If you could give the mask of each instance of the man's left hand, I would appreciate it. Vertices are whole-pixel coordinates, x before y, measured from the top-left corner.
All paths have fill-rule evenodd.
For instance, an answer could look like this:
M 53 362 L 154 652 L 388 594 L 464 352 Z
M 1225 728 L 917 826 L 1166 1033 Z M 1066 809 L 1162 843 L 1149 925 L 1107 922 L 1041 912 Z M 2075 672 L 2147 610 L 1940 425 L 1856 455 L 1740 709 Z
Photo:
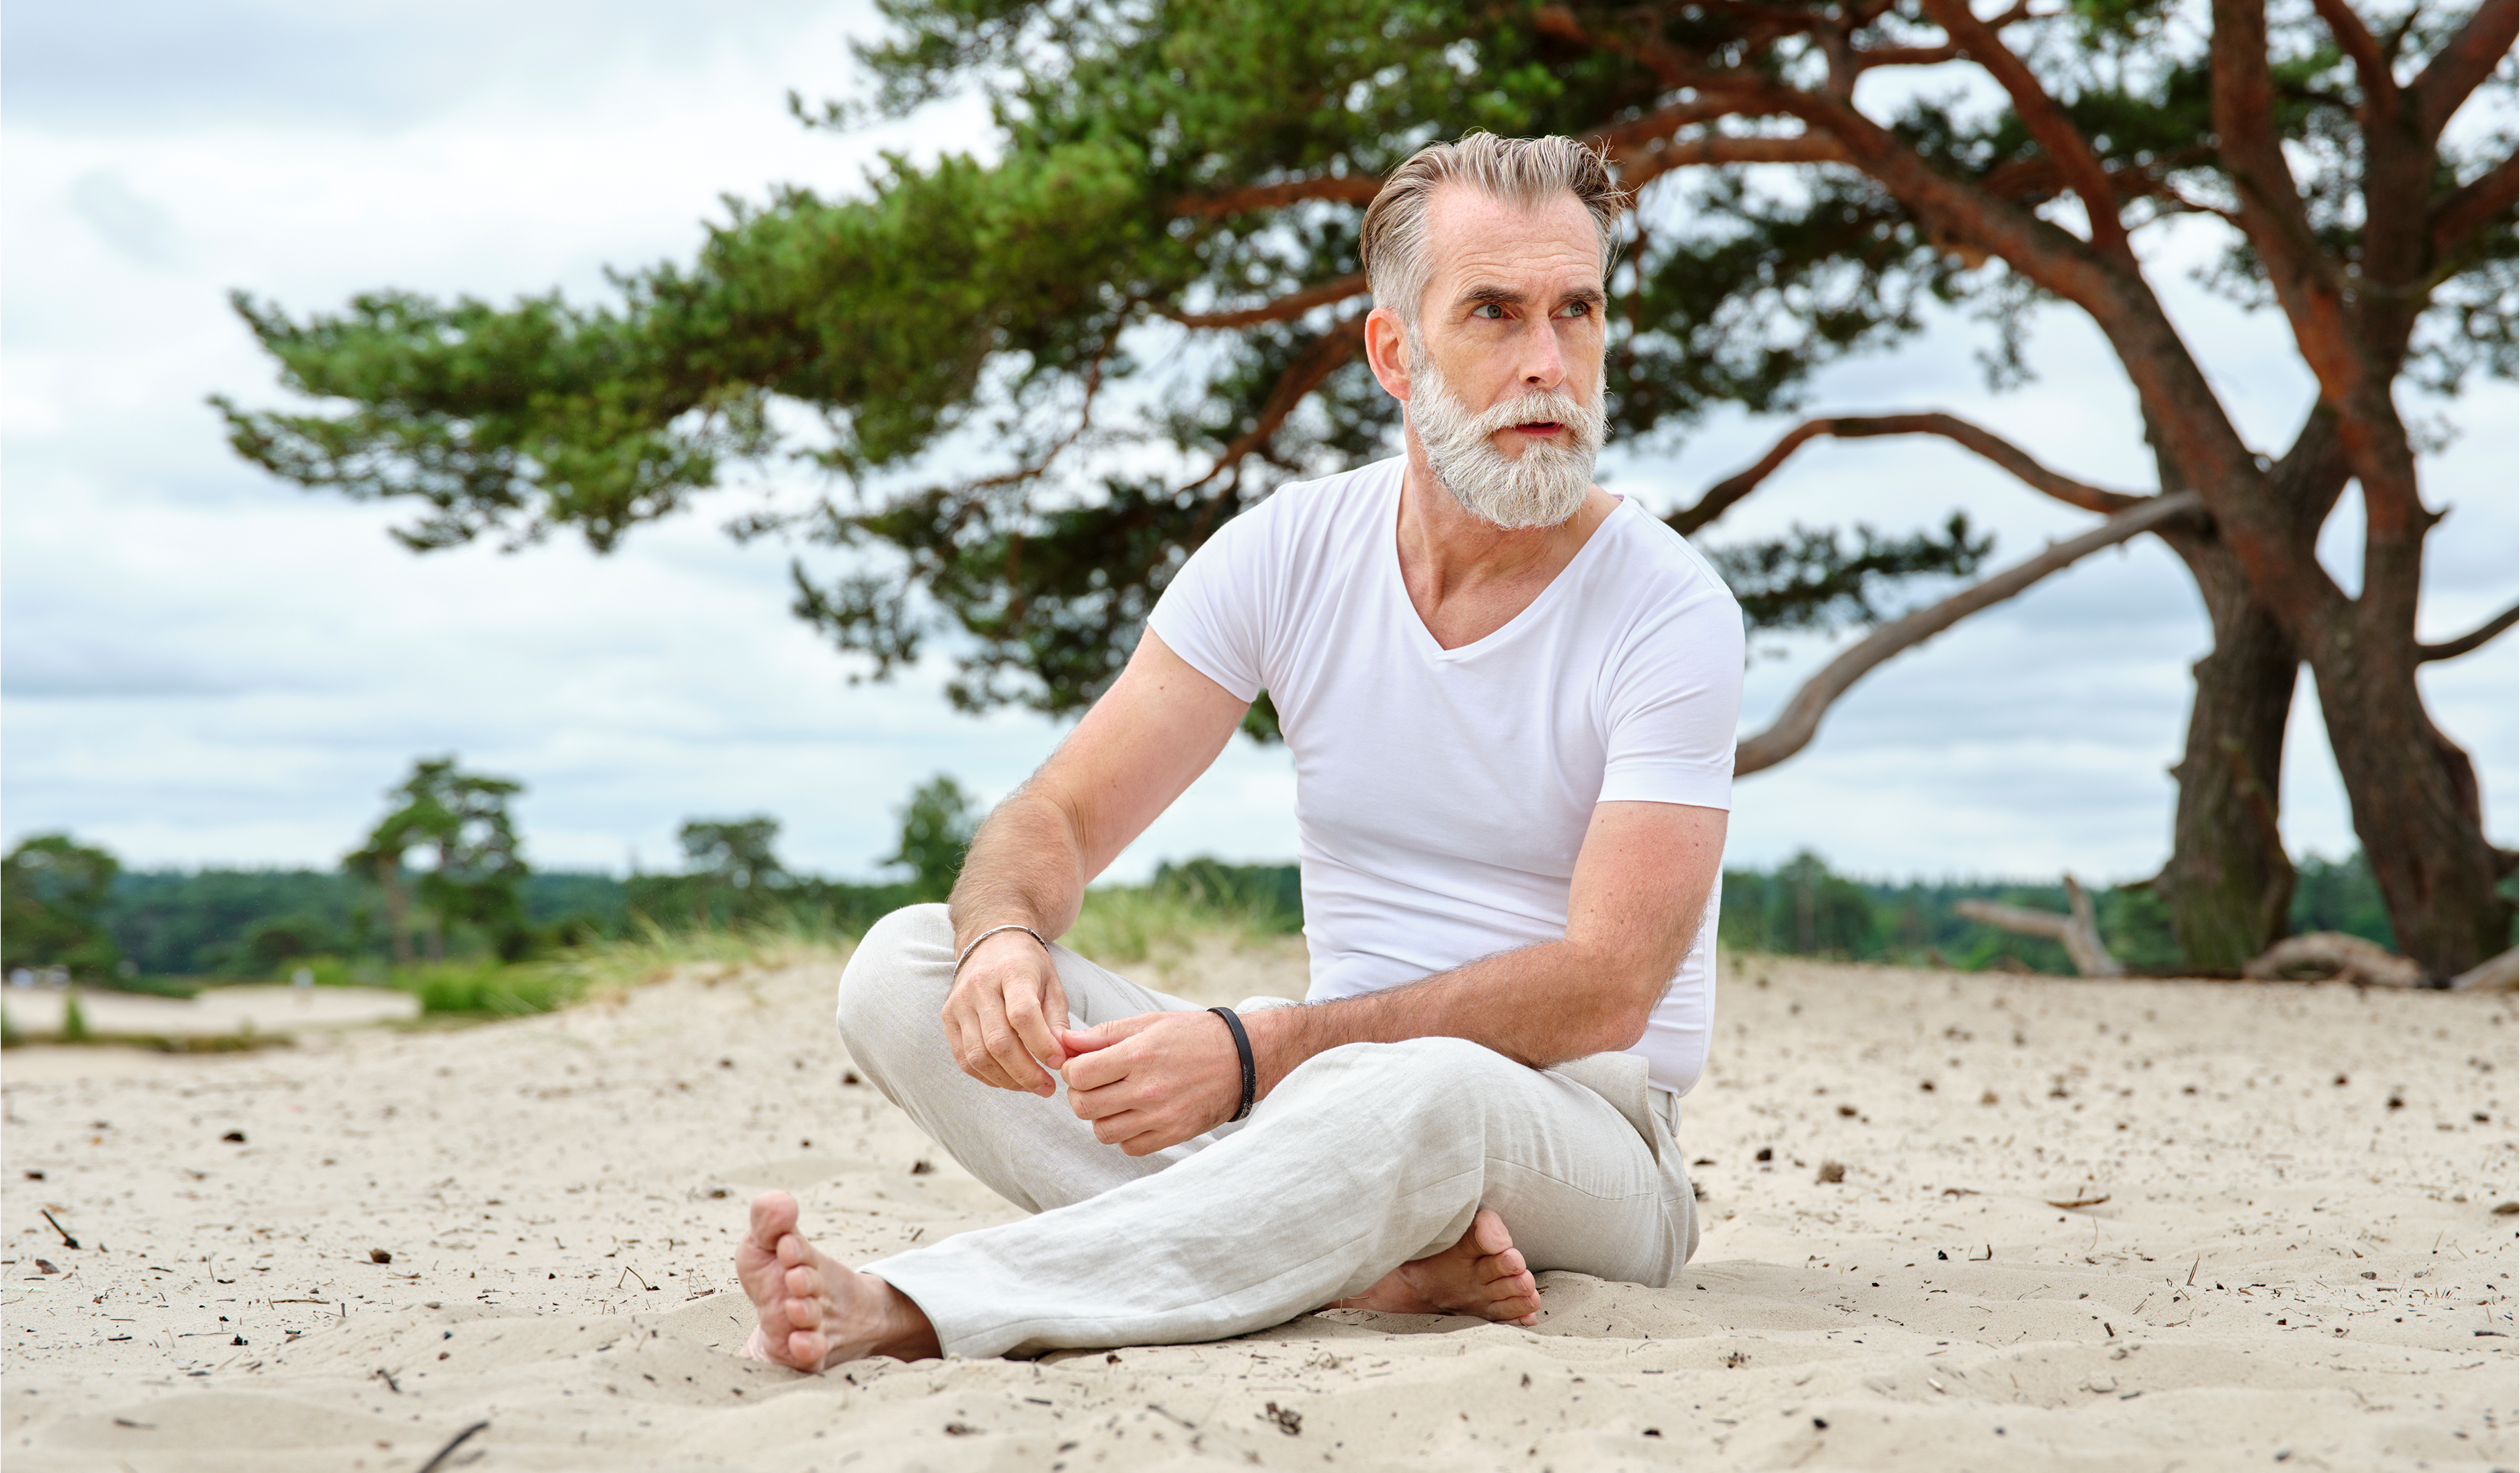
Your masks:
M 1223 1020 L 1206 1011 L 1146 1013 L 1086 1030 L 1062 1030 L 1059 1036 L 1070 1057 L 1061 1070 L 1075 1115 L 1093 1123 L 1097 1138 L 1138 1157 L 1189 1140 L 1232 1119 L 1241 1100 L 1241 1073 L 1238 1052 Z

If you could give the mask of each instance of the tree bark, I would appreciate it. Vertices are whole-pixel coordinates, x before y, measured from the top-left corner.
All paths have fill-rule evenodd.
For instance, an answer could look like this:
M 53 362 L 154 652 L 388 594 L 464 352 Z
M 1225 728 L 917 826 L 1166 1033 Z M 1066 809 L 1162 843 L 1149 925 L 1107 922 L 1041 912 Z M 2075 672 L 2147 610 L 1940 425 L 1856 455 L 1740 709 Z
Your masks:
M 2330 621 L 2311 658 L 2328 731 L 2360 839 L 2389 911 L 2400 948 L 2436 976 L 2457 975 L 2509 946 L 2513 906 L 2498 893 L 2498 855 L 2483 834 L 2478 781 L 2467 756 L 2430 721 L 2415 684 L 2414 640 L 2367 629 L 2360 608 Z
M 2152 884 L 2167 905 L 2182 959 L 2188 966 L 2217 970 L 2239 969 L 2287 933 L 2289 905 L 2297 877 L 2278 829 L 2283 745 L 2301 661 L 2300 650 L 2281 621 L 2252 593 L 2247 568 L 2210 521 L 2163 527 L 2159 534 L 2189 569 L 2208 615 L 2215 647 L 2191 667 L 2194 683 L 2185 748 L 2172 774 L 2179 787 L 2171 858 Z M 2315 409 L 2269 480 L 2296 518 L 2297 535 L 2314 540 L 2347 481 L 2334 416 Z M 2164 488 L 2184 483 L 2170 456 L 2156 454 Z
M 2193 693 L 2184 752 L 2171 772 L 2178 786 L 2172 855 L 2152 885 L 2165 900 L 2183 962 L 2192 967 L 2223 970 L 2241 967 L 2285 934 L 2296 875 L 2278 826 L 2283 742 L 2298 676 L 2299 655 L 2273 615 L 2247 597 L 2245 574 L 2213 533 L 2164 529 L 2163 537 L 2185 561 L 2208 607 L 2215 647 L 2192 666 Z

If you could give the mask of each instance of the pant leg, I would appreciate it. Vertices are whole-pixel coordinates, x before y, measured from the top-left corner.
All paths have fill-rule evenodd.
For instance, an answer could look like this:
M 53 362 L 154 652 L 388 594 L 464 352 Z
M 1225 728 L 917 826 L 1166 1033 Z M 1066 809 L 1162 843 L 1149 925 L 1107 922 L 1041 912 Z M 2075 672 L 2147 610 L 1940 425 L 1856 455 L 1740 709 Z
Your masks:
M 1648 1139 L 1600 1094 L 1562 1074 L 1530 1069 L 1464 1039 L 1421 1038 L 1396 1044 L 1350 1044 L 1314 1057 L 1287 1078 L 1239 1128 L 1163 1169 L 1015 1223 L 980 1229 L 865 1266 L 919 1303 L 951 1355 L 991 1356 L 1071 1347 L 1201 1341 L 1247 1333 L 1364 1290 L 1399 1264 L 1452 1246 L 1483 1204 L 1502 1213 L 1533 1269 L 1571 1268 L 1618 1280 L 1665 1284 L 1689 1251 L 1670 1182 L 1687 1192 L 1667 1137 Z
M 1009 1200 L 1032 1213 L 1078 1202 L 1184 1160 L 1214 1139 L 1206 1135 L 1137 1159 L 1096 1139 L 1091 1125 L 1072 1114 L 1061 1080 L 1049 1099 L 984 1085 L 964 1073 L 947 1046 L 940 1016 L 952 983 L 955 941 L 944 904 L 922 904 L 891 913 L 870 930 L 852 956 L 838 985 L 836 1020 L 843 1042 L 860 1071 L 964 1167 Z M 1156 1010 L 1193 1010 L 1194 1004 L 1138 986 L 1062 947 L 1051 948 L 1076 1026 L 1087 1027 Z

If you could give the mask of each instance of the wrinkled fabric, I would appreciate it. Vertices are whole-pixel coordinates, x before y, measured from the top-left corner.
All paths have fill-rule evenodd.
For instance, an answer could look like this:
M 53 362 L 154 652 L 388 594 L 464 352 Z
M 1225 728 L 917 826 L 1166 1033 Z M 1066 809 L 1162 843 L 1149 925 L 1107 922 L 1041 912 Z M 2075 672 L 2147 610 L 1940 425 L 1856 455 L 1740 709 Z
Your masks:
M 980 1180 L 1034 1215 L 862 1266 L 917 1302 L 952 1356 L 1030 1355 L 1053 1349 L 1214 1340 L 1273 1325 L 1365 1290 L 1400 1264 L 1452 1247 L 1483 1205 L 1500 1212 L 1533 1271 L 1565 1269 L 1660 1286 L 1696 1248 L 1695 1207 L 1676 1142 L 1678 1100 L 1647 1085 L 1642 1059 L 1606 1053 L 1537 1071 L 1464 1039 L 1437 1037 L 1331 1048 L 1296 1069 L 1241 1122 L 1141 1158 L 1100 1142 L 1059 1091 L 1050 1099 L 985 1086 L 963 1073 L 948 1051 L 940 1021 L 955 955 L 943 905 L 900 910 L 872 929 L 845 970 L 838 990 L 837 1026 L 857 1069 Z M 1198 1005 L 1149 990 L 1057 945 L 1052 950 L 1077 1027 Z M 1296 1004 L 1255 997 L 1242 1010 Z

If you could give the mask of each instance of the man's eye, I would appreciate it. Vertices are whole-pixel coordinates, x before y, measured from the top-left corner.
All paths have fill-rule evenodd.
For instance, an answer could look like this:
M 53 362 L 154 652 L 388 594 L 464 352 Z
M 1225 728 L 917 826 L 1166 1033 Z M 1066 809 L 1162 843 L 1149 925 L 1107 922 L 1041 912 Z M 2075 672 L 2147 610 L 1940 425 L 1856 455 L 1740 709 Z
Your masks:
M 1582 300 L 1568 302 L 1561 310 L 1561 315 L 1572 317 L 1590 316 L 1594 307 L 1591 302 Z
M 1505 315 L 1501 305 L 1492 301 L 1474 306 L 1473 315 L 1490 320 L 1501 320 Z

